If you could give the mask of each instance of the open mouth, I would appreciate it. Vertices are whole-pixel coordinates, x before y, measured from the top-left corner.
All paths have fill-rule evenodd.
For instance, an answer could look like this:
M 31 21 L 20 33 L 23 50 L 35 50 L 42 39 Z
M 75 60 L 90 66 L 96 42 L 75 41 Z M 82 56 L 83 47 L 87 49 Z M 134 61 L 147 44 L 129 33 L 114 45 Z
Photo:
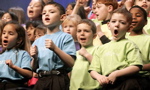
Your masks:
M 46 22 L 47 21 L 51 20 L 49 18 L 45 18 Z
M 117 35 L 119 33 L 118 30 L 114 30 L 114 34 Z
M 6 40 L 2 41 L 5 43 L 8 43 L 8 41 Z
M 31 14 L 33 14 L 33 11 L 31 10 L 28 12 Z
M 145 5 L 140 6 L 143 8 L 147 8 L 147 5 L 143 4 Z

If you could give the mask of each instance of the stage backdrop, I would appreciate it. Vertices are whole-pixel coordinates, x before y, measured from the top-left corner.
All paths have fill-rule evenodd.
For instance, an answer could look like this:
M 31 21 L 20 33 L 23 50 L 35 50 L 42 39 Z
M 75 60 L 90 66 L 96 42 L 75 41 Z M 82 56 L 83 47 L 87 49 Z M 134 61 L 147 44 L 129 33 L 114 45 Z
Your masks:
M 11 7 L 15 7 L 18 6 L 23 8 L 26 13 L 26 11 L 27 7 L 30 1 L 31 0 L 0 0 L 0 9 L 7 10 Z M 65 9 L 66 7 L 69 3 L 76 1 L 74 0 L 54 0 L 54 1 L 59 3 L 63 5 L 64 7 Z M 26 17 L 27 19 L 27 16 Z

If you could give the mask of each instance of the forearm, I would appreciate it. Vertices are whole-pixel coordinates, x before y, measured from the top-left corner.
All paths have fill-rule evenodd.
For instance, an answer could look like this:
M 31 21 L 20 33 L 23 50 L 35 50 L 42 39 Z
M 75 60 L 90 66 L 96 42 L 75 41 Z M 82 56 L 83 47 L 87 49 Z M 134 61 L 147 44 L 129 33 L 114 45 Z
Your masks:
M 145 71 L 150 71 L 150 63 L 148 64 L 144 64 L 142 70 Z
M 32 57 L 31 65 L 32 67 L 32 69 L 35 73 L 36 71 L 36 70 L 38 67 L 38 59 L 36 57 Z
M 75 60 L 69 55 L 61 50 L 61 49 L 56 46 L 56 49 L 55 47 L 54 51 L 59 57 L 62 61 L 70 67 L 73 67 L 74 63 Z
M 97 79 L 97 76 L 101 75 L 99 73 L 95 71 L 91 71 L 90 74 L 93 79 Z
M 93 56 L 90 54 L 88 53 L 83 56 L 91 63 Z
M 13 69 L 18 73 L 25 77 L 30 78 L 31 78 L 33 73 L 32 72 L 32 71 L 25 69 L 23 69 L 19 67 L 14 65 L 12 68 Z
M 116 77 L 118 77 L 130 75 L 137 73 L 140 69 L 138 66 L 129 66 L 129 67 L 119 70 L 115 71 L 116 73 Z

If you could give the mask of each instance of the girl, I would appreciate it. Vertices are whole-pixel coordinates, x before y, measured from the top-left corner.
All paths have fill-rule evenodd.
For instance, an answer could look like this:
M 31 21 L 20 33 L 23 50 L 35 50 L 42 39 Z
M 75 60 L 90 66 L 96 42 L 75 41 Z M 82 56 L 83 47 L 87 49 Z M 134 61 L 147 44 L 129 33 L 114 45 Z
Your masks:
M 0 69 L 1 67 L 0 76 L 0 87 L 2 90 L 9 89 L 15 89 L 15 90 L 21 87 L 25 87 L 24 83 L 30 78 L 32 77 L 32 73 L 30 64 L 31 60 L 30 56 L 27 51 L 30 51 L 27 49 L 27 45 L 26 34 L 24 29 L 20 24 L 10 21 L 12 22 L 7 22 L 4 26 L 1 36 L 2 40 L 2 47 L 5 48 L 5 52 L 4 50 L 3 53 L 0 54 Z M 26 90 L 28 88 L 24 89 Z
M 3 20 L 6 22 L 13 21 L 17 21 L 18 23 L 18 17 L 16 16 L 17 15 L 11 12 L 5 12 L 2 17 L 2 21 Z
M 81 46 L 80 45 L 78 42 L 76 34 L 78 22 L 79 23 L 81 20 L 80 16 L 79 16 L 75 14 L 74 15 L 70 15 L 66 17 L 67 18 L 63 21 L 62 25 L 64 33 L 65 32 L 71 34 L 74 40 L 76 46 L 76 50 L 79 50 Z
M 28 6 L 27 9 L 27 15 L 30 21 L 31 20 L 42 20 L 42 15 L 41 15 L 43 7 L 44 4 L 43 4 L 42 0 L 31 0 L 31 1 Z
M 26 31 L 29 39 L 32 45 L 32 43 L 33 43 L 35 39 L 35 34 L 34 36 L 35 29 L 37 26 L 42 24 L 42 22 L 38 20 L 35 21 L 35 20 L 31 21 L 27 21 L 26 24 Z

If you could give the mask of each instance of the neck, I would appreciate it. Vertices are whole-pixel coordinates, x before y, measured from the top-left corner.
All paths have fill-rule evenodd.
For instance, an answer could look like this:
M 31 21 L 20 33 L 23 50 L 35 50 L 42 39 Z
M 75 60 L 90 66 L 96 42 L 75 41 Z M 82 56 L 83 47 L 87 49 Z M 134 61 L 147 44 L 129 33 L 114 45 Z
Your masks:
M 129 33 L 130 36 L 134 36 L 143 34 L 142 30 L 132 31 L 134 30 L 130 31 L 130 35 Z
M 52 34 L 58 31 L 59 31 L 59 27 L 56 27 L 52 30 L 51 30 L 47 28 L 47 34 Z

